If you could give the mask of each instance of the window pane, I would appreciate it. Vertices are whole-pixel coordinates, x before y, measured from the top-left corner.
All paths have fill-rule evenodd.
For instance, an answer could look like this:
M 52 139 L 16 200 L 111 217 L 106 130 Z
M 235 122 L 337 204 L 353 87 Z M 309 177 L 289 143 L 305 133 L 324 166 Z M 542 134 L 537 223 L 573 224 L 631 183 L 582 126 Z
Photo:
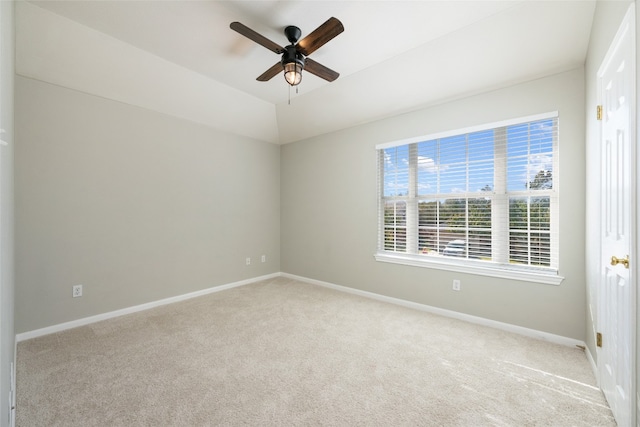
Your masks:
M 447 199 L 441 204 L 440 209 L 441 214 L 440 217 L 440 225 L 448 229 L 462 228 L 466 226 L 466 199 Z
M 421 200 L 418 205 L 418 209 L 419 227 L 437 227 L 439 224 L 438 218 L 438 214 L 439 202 L 434 200 Z
M 550 230 L 550 197 L 532 197 L 530 205 L 530 230 Z
M 442 165 L 448 165 L 462 163 L 466 163 L 467 159 L 467 140 L 466 135 L 459 135 L 440 139 L 440 145 L 439 160 Z
M 553 185 L 551 165 L 546 166 L 539 166 L 547 169 L 539 169 L 534 175 L 534 171 L 538 168 L 532 170 L 532 177 L 528 184 L 530 189 L 541 190 L 545 190 L 552 189 Z
M 468 227 L 471 229 L 491 229 L 491 200 L 487 198 L 468 199 Z
M 384 207 L 384 249 L 390 251 L 406 252 L 406 203 L 401 201 L 386 201 Z
M 553 143 L 555 131 L 554 120 L 550 119 L 511 126 L 507 127 L 507 136 L 508 180 L 507 187 L 508 191 L 520 191 L 525 189 L 546 190 L 553 188 L 552 178 L 553 160 Z
M 409 153 L 408 146 L 404 146 L 394 147 L 383 150 L 384 160 L 384 187 L 383 194 L 385 197 L 394 196 L 407 195 L 409 184 Z
M 402 228 L 398 227 L 394 228 L 385 227 L 385 231 L 384 248 L 387 251 L 402 252 L 406 252 L 406 228 Z
M 418 143 L 418 195 L 437 194 L 444 194 L 469 192 L 492 191 L 494 175 L 494 130 L 489 130 L 470 134 L 435 140 Z
M 537 232 L 510 232 L 510 263 L 525 264 L 537 266 L 551 266 L 550 241 L 550 237 L 549 233 Z
M 527 197 L 511 197 L 509 200 L 509 228 L 513 230 L 524 230 L 528 229 L 529 225 L 529 206 Z
M 447 242 L 445 247 L 443 251 L 442 250 L 442 255 L 449 257 L 463 258 L 467 258 L 468 254 L 468 250 L 467 243 L 465 239 L 465 235 L 455 231 L 449 230 L 443 231 L 443 240 Z
M 447 194 L 448 193 L 459 193 L 467 191 L 467 168 L 466 164 L 449 164 L 440 172 L 440 184 L 439 193 Z
M 480 259 L 480 260 L 491 261 L 492 257 L 492 252 L 491 248 L 492 240 L 491 230 L 482 231 L 478 230 L 471 230 L 469 233 L 469 245 L 468 250 L 469 254 L 469 258 Z
M 419 232 L 418 241 L 418 252 L 421 254 L 436 254 L 440 252 L 439 223 L 439 201 L 435 200 L 421 200 L 418 204 L 418 228 Z
M 396 226 L 406 226 L 406 202 L 398 202 L 388 201 L 385 203 L 384 218 L 385 225 Z
M 549 266 L 550 264 L 550 237 L 549 233 L 534 233 L 532 232 L 530 236 L 530 265 Z
M 483 161 L 493 163 L 494 153 L 494 129 L 482 131 L 469 134 L 468 139 L 468 152 L 470 162 L 479 161 Z
M 490 198 L 476 198 L 468 200 L 468 256 L 471 258 L 491 260 L 491 220 L 492 210 Z
M 418 143 L 418 194 L 434 194 L 438 192 L 439 167 L 438 158 L 438 141 L 435 140 Z
M 553 141 L 555 130 L 553 120 L 541 120 L 543 121 L 532 122 L 530 125 L 530 153 L 534 155 L 537 154 L 545 154 L 552 153 L 553 149 Z
M 508 157 L 521 156 L 526 156 L 529 152 L 528 148 L 529 136 L 529 124 L 527 123 L 515 125 L 507 127 L 507 153 Z
M 511 197 L 509 200 L 509 207 L 510 229 L 517 230 L 531 229 L 532 230 L 550 230 L 550 197 L 545 196 L 543 197 Z
M 543 197 L 524 197 L 510 198 L 509 203 L 510 231 L 510 262 L 541 266 L 551 266 L 550 237 L 550 196 Z
M 529 264 L 529 259 L 528 255 L 529 249 L 528 232 L 515 232 L 511 231 L 509 235 L 510 236 L 509 243 L 509 259 L 510 263 L 519 264 Z
M 480 192 L 493 191 L 494 185 L 494 178 L 493 161 L 489 162 L 483 162 L 478 162 L 470 163 L 468 167 L 469 180 L 468 191 L 471 192 Z
M 507 191 L 522 191 L 527 189 L 528 179 L 528 159 L 525 155 L 524 157 L 509 157 L 507 160 Z
M 418 246 L 420 254 L 437 254 L 439 251 L 439 238 L 437 229 L 429 228 L 419 228 L 419 241 Z

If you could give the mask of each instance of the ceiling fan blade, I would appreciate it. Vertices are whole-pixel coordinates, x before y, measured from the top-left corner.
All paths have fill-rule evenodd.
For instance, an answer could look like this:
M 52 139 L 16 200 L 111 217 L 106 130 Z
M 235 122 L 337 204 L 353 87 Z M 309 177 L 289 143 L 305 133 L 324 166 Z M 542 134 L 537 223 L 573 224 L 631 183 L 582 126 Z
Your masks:
M 281 63 L 282 62 L 278 62 L 275 64 L 266 71 L 255 80 L 262 81 L 267 81 L 269 80 L 281 72 L 283 72 L 283 67 Z
M 331 82 L 335 80 L 339 77 L 339 73 L 330 69 L 319 63 L 309 58 L 305 58 L 305 63 L 304 70 L 321 78 Z
M 344 31 L 344 28 L 341 22 L 335 17 L 331 17 L 324 23 L 296 44 L 297 50 L 304 55 L 307 56 Z
M 229 25 L 231 29 L 268 49 L 278 54 L 282 53 L 284 52 L 284 48 L 272 41 L 239 22 L 233 22 Z

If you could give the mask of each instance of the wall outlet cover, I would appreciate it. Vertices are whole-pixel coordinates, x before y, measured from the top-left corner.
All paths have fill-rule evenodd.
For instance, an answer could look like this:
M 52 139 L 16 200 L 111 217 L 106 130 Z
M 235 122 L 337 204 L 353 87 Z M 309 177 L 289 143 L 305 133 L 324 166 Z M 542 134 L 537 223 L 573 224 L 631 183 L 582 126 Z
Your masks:
M 74 285 L 72 289 L 72 295 L 74 298 L 79 297 L 81 297 L 83 293 L 83 289 L 82 285 Z

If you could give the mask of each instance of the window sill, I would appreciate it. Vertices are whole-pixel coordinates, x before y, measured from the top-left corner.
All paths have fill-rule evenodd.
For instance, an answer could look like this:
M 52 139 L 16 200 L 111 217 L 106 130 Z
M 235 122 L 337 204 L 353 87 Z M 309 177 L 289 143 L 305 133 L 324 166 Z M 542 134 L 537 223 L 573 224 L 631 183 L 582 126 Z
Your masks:
M 379 252 L 374 255 L 376 261 L 420 267 L 437 269 L 479 275 L 508 279 L 554 285 L 559 285 L 565 279 L 552 270 L 547 271 L 535 270 L 529 268 L 513 266 L 512 268 L 499 265 L 492 265 L 485 262 L 480 262 L 472 260 L 460 260 L 442 257 L 429 257 L 417 255 Z

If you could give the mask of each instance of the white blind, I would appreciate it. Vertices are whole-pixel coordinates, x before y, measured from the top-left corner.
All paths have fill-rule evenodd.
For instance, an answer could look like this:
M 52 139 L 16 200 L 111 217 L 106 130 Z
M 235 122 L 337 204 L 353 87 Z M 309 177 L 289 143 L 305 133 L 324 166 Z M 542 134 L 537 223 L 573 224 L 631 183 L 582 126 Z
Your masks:
M 515 268 L 558 269 L 557 205 L 558 113 L 548 114 L 473 128 L 471 132 L 458 133 L 454 132 L 410 140 L 405 144 L 392 143 L 379 146 L 380 206 L 379 251 L 415 254 L 429 256 L 483 261 Z

